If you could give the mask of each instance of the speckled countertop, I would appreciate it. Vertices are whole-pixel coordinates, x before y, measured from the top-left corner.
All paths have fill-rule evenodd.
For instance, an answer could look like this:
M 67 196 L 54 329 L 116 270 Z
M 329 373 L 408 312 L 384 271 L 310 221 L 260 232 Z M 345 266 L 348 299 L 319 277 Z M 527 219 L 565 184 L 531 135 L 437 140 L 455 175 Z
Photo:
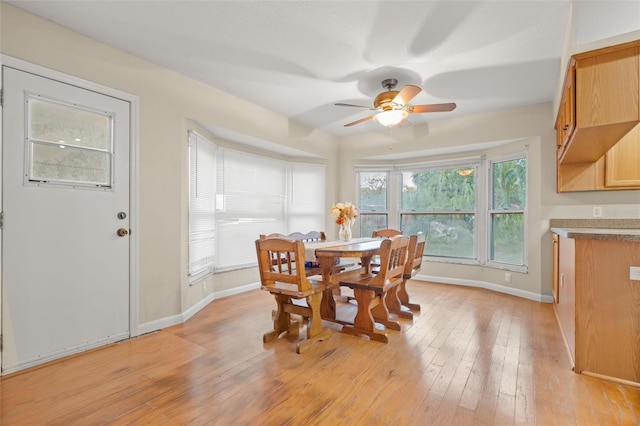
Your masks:
M 640 219 L 550 219 L 550 231 L 566 238 L 576 238 L 605 240 L 632 241 L 640 242 Z

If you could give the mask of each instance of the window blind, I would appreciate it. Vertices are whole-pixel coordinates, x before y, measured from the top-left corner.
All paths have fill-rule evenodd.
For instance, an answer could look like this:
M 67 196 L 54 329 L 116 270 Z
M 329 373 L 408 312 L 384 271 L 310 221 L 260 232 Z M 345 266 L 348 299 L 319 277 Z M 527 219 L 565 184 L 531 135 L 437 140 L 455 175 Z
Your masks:
M 221 202 L 216 217 L 218 244 L 217 269 L 231 269 L 256 264 L 255 240 L 262 234 L 277 232 L 285 232 L 285 209 L 287 174 L 287 162 L 224 148 L 220 152 L 221 157 L 218 162 L 218 175 L 217 186 L 218 198 Z
M 325 165 L 313 164 L 291 163 L 290 169 L 291 171 L 290 177 L 291 187 L 289 200 L 288 219 L 288 229 L 287 233 L 298 232 L 323 231 L 325 224 L 326 205 L 325 188 Z
M 189 275 L 191 283 L 213 272 L 216 261 L 215 238 L 216 223 L 215 218 L 216 161 L 216 145 L 194 132 L 189 132 Z

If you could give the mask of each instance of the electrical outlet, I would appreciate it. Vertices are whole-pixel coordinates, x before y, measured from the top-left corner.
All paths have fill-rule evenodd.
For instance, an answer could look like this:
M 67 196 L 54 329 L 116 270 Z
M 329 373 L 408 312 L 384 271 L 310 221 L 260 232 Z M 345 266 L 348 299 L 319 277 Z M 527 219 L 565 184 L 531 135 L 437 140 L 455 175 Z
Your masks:
M 603 213 L 602 207 L 600 206 L 594 206 L 593 209 L 593 217 L 602 217 Z
M 640 281 L 640 266 L 630 266 L 630 280 L 633 280 Z
M 504 279 L 506 283 L 511 283 L 511 273 L 507 272 L 506 271 Z

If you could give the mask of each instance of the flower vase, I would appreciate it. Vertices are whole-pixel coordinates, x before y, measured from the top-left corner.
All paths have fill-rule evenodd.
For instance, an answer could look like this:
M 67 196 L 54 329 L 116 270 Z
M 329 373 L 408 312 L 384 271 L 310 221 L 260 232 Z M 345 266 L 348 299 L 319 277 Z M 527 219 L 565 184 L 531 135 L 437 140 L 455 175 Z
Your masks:
M 339 239 L 346 242 L 351 240 L 352 236 L 351 224 L 350 222 L 346 222 L 342 224 L 341 223 L 339 230 Z

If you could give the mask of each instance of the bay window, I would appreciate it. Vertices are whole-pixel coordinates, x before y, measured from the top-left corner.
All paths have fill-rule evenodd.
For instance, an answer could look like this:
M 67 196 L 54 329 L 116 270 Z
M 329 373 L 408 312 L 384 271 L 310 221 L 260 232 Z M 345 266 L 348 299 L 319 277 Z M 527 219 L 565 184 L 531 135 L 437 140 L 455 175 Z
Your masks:
M 391 227 L 399 229 L 406 235 L 423 232 L 428 236 L 424 255 L 433 261 L 485 265 L 497 268 L 525 272 L 527 268 L 526 238 L 527 188 L 527 160 L 525 152 L 495 158 L 475 157 L 433 161 L 415 164 L 401 164 L 388 166 L 386 171 L 374 170 L 370 167 L 358 165 L 359 200 L 361 236 L 369 236 L 373 230 Z

